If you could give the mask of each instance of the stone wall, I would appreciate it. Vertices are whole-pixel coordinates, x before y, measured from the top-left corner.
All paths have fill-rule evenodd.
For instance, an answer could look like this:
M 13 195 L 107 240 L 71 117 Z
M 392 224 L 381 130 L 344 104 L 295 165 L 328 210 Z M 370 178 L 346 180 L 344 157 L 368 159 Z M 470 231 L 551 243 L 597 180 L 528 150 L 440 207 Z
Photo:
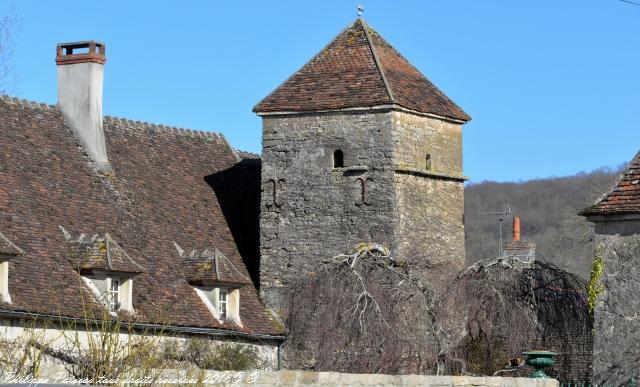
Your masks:
M 603 258 L 604 270 L 601 280 L 603 291 L 598 297 L 595 309 L 593 364 L 594 382 L 601 384 L 617 384 L 626 382 L 640 370 L 640 334 L 640 297 L 638 291 L 640 287 L 640 219 L 633 220 L 607 221 L 595 221 L 595 256 Z
M 395 111 L 394 112 L 325 113 L 311 115 L 263 116 L 262 185 L 260 227 L 260 293 L 266 305 L 283 317 L 283 295 L 296 279 L 311 271 L 322 260 L 345 252 L 359 242 L 373 241 L 391 248 L 392 254 L 398 258 L 415 264 L 436 287 L 464 266 L 464 191 L 462 173 L 462 138 L 461 125 L 438 119 Z M 344 167 L 334 168 L 334 153 L 338 149 L 344 154 Z
M 260 227 L 261 235 L 260 294 L 267 305 L 278 314 L 283 315 L 283 290 L 311 270 L 324 259 L 345 252 L 359 242 L 373 241 L 390 246 L 394 232 L 393 212 L 395 207 L 392 162 L 391 122 L 389 113 L 362 113 L 358 114 L 329 114 L 301 116 L 263 117 L 262 186 Z M 333 154 L 339 148 L 344 154 L 344 168 L 333 168 Z
M 464 209 L 464 188 L 462 182 L 397 173 L 395 177 L 398 220 L 396 255 L 406 260 L 422 273 L 436 289 L 441 289 L 444 282 L 450 277 L 458 273 L 463 269 L 465 256 L 464 247 L 464 228 L 462 220 Z
M 479 387 L 483 386 L 496 387 L 558 387 L 558 381 L 554 379 L 541 379 L 498 377 L 439 376 L 423 375 L 393 375 L 371 374 L 351 374 L 327 372 L 282 371 L 272 372 L 255 372 L 248 371 L 241 374 L 232 373 L 209 372 L 202 376 L 207 381 L 227 381 L 216 385 L 255 386 L 298 386 L 302 385 L 315 386 L 412 386 L 465 387 L 469 386 Z
M 410 262 L 415 268 L 419 269 L 436 289 L 440 289 L 449 277 L 463 269 L 465 260 L 464 237 L 464 189 L 462 175 L 462 130 L 461 125 L 438 119 L 401 112 L 392 112 L 394 147 L 395 178 L 398 227 L 395 251 L 397 256 Z
M 396 166 L 403 167 L 426 169 L 426 155 L 429 154 L 431 159 L 431 171 L 461 177 L 462 173 L 462 125 L 447 121 L 403 112 L 395 111 L 391 113 L 394 129 L 393 137 L 394 145 L 394 159 Z

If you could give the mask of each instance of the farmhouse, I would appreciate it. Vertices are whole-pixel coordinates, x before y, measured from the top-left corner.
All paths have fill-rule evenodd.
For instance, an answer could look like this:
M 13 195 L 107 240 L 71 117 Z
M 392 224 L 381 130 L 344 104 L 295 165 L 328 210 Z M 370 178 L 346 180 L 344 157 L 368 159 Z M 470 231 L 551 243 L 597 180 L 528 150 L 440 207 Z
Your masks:
M 256 203 L 258 170 L 244 167 L 242 156 L 231 147 L 222 135 L 102 116 L 103 69 L 106 61 L 105 46 L 97 41 L 58 45 L 56 54 L 59 104 L 54 106 L 6 97 L 0 98 L 0 254 L 1 326 L 9 337 L 18 335 L 25 319 L 64 321 L 109 316 L 130 322 L 141 329 L 156 324 L 166 331 L 188 334 L 205 334 L 219 339 L 247 342 L 261 347 L 272 368 L 276 367 L 278 345 L 284 338 L 284 329 L 262 305 L 243 259 L 251 258 L 251 249 L 257 250 L 257 238 L 242 232 L 251 229 L 251 202 Z

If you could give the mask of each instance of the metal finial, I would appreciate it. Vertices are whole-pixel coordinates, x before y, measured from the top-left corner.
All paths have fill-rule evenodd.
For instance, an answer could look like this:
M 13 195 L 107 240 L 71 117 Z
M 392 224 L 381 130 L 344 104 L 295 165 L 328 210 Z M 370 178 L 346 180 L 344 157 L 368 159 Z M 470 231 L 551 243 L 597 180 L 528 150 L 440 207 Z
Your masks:
M 363 5 L 358 5 L 357 8 L 357 16 L 360 17 L 361 17 L 364 11 L 364 9 Z

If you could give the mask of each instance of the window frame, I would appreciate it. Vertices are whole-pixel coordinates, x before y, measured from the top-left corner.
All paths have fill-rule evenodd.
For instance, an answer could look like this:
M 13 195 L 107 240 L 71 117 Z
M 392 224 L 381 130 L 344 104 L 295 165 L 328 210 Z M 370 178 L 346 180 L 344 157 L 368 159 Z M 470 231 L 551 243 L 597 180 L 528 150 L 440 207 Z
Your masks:
M 110 312 L 117 312 L 121 307 L 122 301 L 121 303 L 122 282 L 119 277 L 108 277 L 107 282 L 108 288 L 107 292 L 109 293 L 107 298 L 108 302 L 108 308 Z M 114 291 L 114 282 L 116 286 Z
M 229 300 L 229 291 L 225 288 L 218 288 L 218 313 L 221 320 L 227 320 L 228 316 Z
M 136 313 L 133 307 L 132 292 L 133 280 L 129 277 L 107 272 L 99 271 L 91 271 L 80 275 L 82 279 L 96 299 L 110 314 L 115 315 L 120 311 L 126 311 L 132 313 Z M 117 290 L 113 288 L 115 283 L 117 287 Z M 99 284 L 103 281 L 103 285 Z M 114 301 L 114 294 L 116 298 Z
M 228 322 L 234 323 L 242 326 L 240 315 L 240 287 L 213 285 L 194 285 L 193 288 L 211 314 L 221 323 Z M 225 293 L 225 302 L 221 303 L 221 294 Z M 224 311 L 222 304 L 224 305 Z

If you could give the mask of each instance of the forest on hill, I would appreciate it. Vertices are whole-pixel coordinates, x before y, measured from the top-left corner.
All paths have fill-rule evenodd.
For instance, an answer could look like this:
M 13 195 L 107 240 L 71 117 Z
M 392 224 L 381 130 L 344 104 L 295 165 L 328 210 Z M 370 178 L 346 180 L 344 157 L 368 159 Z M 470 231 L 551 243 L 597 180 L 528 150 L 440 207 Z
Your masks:
M 614 186 L 625 165 L 613 168 L 603 168 L 587 173 L 582 172 L 572 176 L 534 180 L 512 183 L 485 182 L 466 185 L 465 195 L 466 259 L 469 265 L 481 259 L 497 257 L 499 247 L 499 223 L 496 215 L 490 215 L 486 213 L 501 211 L 509 205 L 513 215 L 521 217 L 521 231 L 523 240 L 536 242 L 536 259 L 553 263 L 559 267 L 579 275 L 585 279 L 589 277 L 593 254 L 592 231 L 589 223 L 577 213 L 595 201 Z M 512 221 L 511 217 L 503 222 L 503 235 L 505 241 L 510 241 L 512 236 Z

